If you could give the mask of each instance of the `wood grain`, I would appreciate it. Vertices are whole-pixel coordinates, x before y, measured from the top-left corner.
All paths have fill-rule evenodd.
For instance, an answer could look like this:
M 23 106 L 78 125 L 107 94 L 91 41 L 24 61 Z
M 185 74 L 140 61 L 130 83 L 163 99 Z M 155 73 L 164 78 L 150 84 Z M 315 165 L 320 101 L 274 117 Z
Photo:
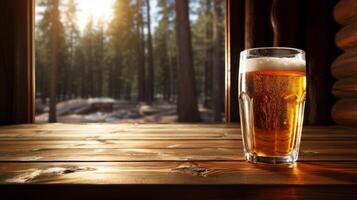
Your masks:
M 353 185 L 357 186 L 357 166 L 356 162 L 338 162 L 334 163 L 320 162 L 305 162 L 290 166 L 256 165 L 241 161 L 228 161 L 224 162 L 108 162 L 103 162 L 89 163 L 85 162 L 55 163 L 0 163 L 0 183 L 7 183 L 60 184 L 139 184 L 143 185 L 160 184 L 191 185 L 191 184 L 210 185 L 286 185 L 287 183 L 291 185 Z
M 333 14 L 335 19 L 339 24 L 343 25 L 347 25 L 357 21 L 357 1 L 353 0 L 341 0 L 336 4 Z
M 96 199 L 100 198 L 111 199 L 115 197 L 135 199 L 160 199 L 162 195 L 174 195 L 173 199 L 257 199 L 264 199 L 267 195 L 287 199 L 330 198 L 351 199 L 356 196 L 357 178 L 357 128 L 336 126 L 324 127 L 304 127 L 300 152 L 299 162 L 293 165 L 276 165 L 252 164 L 244 161 L 240 127 L 236 124 L 211 124 L 173 124 L 169 125 L 129 124 L 27 124 L 23 125 L 0 127 L 0 191 L 2 198 L 9 199 L 45 199 Z M 146 193 L 142 197 L 139 193 Z M 187 191 L 190 195 L 186 196 Z
M 225 16 L 225 52 L 226 56 L 225 79 L 225 120 L 227 123 L 234 122 L 239 122 L 239 117 L 238 88 L 238 78 L 239 68 L 240 52 L 244 50 L 244 33 L 245 19 L 244 15 L 245 3 L 244 1 L 237 1 L 225 0 L 226 5 L 225 7 L 226 11 Z M 230 13 L 243 13 L 239 16 L 234 16 Z
M 339 124 L 346 125 L 356 125 L 357 123 L 357 99 L 355 98 L 353 99 L 343 99 L 337 102 L 334 106 L 332 110 L 332 116 L 335 121 Z
M 344 27 L 337 33 L 336 38 L 336 44 L 340 49 L 347 50 L 357 46 L 357 21 L 353 23 Z
M 348 78 L 346 79 L 342 79 L 337 81 L 334 85 L 332 89 L 332 94 L 333 92 L 334 96 L 341 98 L 357 98 L 357 78 Z
M 331 69 L 331 71 L 334 77 L 339 79 L 344 78 L 352 77 L 352 78 L 357 76 L 357 47 L 356 47 L 352 49 L 351 49 L 340 56 L 333 62 Z
M 14 0 L 10 1 L 0 1 L 0 25 L 1 29 L 0 34 L 1 41 L 0 46 L 0 93 L 2 98 L 0 98 L 0 125 L 8 124 L 29 123 L 34 123 L 35 84 L 34 79 L 34 48 L 33 44 L 34 22 L 34 0 L 29 0 L 25 1 L 21 0 Z
M 1 149 L 0 162 L 15 161 L 20 161 L 24 162 L 33 161 L 46 161 L 50 162 L 69 161 L 87 161 L 104 162 L 108 160 L 113 161 L 186 161 L 190 160 L 201 161 L 215 160 L 219 161 L 232 160 L 244 160 L 242 146 L 240 143 L 236 149 L 226 148 L 211 148 L 189 149 L 144 149 L 134 148 L 130 149 L 116 148 L 66 148 L 58 149 L 49 147 L 40 149 Z M 354 148 L 356 144 L 350 144 L 346 143 L 341 147 L 337 147 L 333 145 L 327 144 L 316 147 L 308 146 L 308 143 L 301 146 L 300 157 L 300 161 L 334 161 L 353 160 L 357 161 L 357 150 Z
M 334 16 L 337 22 L 345 26 L 336 34 L 336 45 L 345 51 L 345 53 L 338 57 L 334 62 L 331 69 L 332 73 L 339 80 L 333 85 L 332 92 L 337 98 L 341 99 L 332 107 L 332 117 L 337 124 L 356 126 L 357 124 L 357 53 L 357 1 L 347 0 L 341 0 L 335 7 L 334 12 Z

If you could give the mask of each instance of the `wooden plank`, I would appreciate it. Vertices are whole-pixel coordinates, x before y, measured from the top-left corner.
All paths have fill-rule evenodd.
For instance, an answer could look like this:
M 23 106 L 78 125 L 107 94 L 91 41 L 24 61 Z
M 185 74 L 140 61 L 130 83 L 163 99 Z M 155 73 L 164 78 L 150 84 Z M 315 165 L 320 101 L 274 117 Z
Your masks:
M 4 131 L 8 131 L 13 130 L 21 132 L 22 131 L 31 131 L 35 132 L 50 131 L 65 130 L 76 131 L 80 134 L 80 131 L 91 131 L 124 132 L 139 132 L 143 131 L 155 133 L 158 132 L 173 132 L 177 131 L 194 132 L 200 132 L 205 135 L 206 131 L 210 132 L 219 132 L 230 131 L 235 132 L 240 130 L 240 125 L 235 123 L 229 124 L 159 124 L 161 125 L 153 124 L 99 124 L 93 123 L 85 124 L 65 124 L 58 123 L 54 124 L 28 124 L 8 126 L 0 126 L 0 134 Z M 341 132 L 349 133 L 356 129 L 351 127 L 331 126 L 305 126 L 303 131 L 313 132 L 317 134 L 323 132 Z
M 294 166 L 284 165 L 279 166 L 269 165 L 256 165 L 243 161 L 237 161 L 233 162 L 117 162 L 95 163 L 80 162 L 62 163 L 0 163 L 0 183 L 3 184 L 67 184 L 111 184 L 134 185 L 138 184 L 143 185 L 163 184 L 188 185 L 196 184 L 205 185 L 297 185 L 304 186 L 323 185 L 325 186 L 332 185 L 336 186 L 341 185 L 357 186 L 357 162 L 318 162 L 298 163 Z
M 76 134 L 76 132 L 60 133 L 55 132 L 51 132 L 51 134 L 37 134 L 31 133 L 0 133 L 0 140 L 5 141 L 56 141 L 60 140 L 67 141 L 79 140 L 94 141 L 104 141 L 102 142 L 113 140 L 136 140 L 140 141 L 173 140 L 241 140 L 241 133 L 231 134 L 220 133 L 214 134 L 201 134 L 197 133 L 193 134 L 169 134 L 171 133 L 164 134 L 146 133 L 142 133 L 114 134 L 102 134 L 98 133 L 84 134 Z M 302 139 L 324 141 L 337 140 L 349 140 L 356 139 L 357 137 L 356 131 L 347 134 L 343 131 L 337 132 L 331 132 L 326 129 L 326 133 L 322 132 L 316 135 L 314 132 L 303 131 Z
M 21 128 L 16 128 L 17 126 L 13 126 L 0 128 L 0 139 L 4 141 L 9 141 L 13 140 L 20 141 L 51 141 L 66 140 L 71 141 L 75 140 L 98 141 L 121 140 L 204 140 L 241 140 L 240 128 L 216 128 L 216 125 L 205 125 L 201 127 L 193 128 L 185 128 L 185 126 L 170 128 L 146 128 L 148 125 L 141 125 L 137 128 L 127 128 L 129 125 L 71 125 L 63 124 L 61 125 L 44 125 L 43 127 L 36 125 L 28 125 L 25 129 L 22 125 L 17 127 Z M 325 140 L 349 140 L 357 138 L 357 128 L 337 127 L 329 126 L 331 127 L 304 127 L 302 135 L 303 139 L 324 141 Z
M 79 128 L 82 129 L 88 129 L 92 130 L 101 129 L 123 130 L 137 130 L 146 129 L 144 130 L 152 129 L 156 130 L 161 129 L 167 130 L 168 129 L 175 129 L 175 130 L 184 128 L 185 129 L 202 129 L 223 128 L 227 129 L 231 128 L 233 129 L 239 127 L 239 124 L 235 123 L 229 124 L 206 124 L 202 123 L 190 124 L 181 123 L 171 124 L 144 124 L 128 123 L 122 124 L 100 123 L 64 123 L 66 124 L 60 123 L 45 123 L 43 124 L 26 124 L 16 125 L 4 126 L 0 126 L 0 129 L 46 129 L 51 128 L 51 130 L 74 130 Z
M 224 148 L 220 147 L 200 148 L 161 148 L 144 149 L 136 148 L 69 148 L 52 148 L 48 145 L 47 148 L 21 148 L 17 149 L 11 148 L 2 148 L 0 152 L 0 162 L 11 161 L 20 161 L 24 162 L 37 161 L 51 161 L 55 162 L 66 161 L 122 161 L 198 161 L 216 160 L 218 161 L 233 160 L 243 160 L 243 150 L 241 142 L 236 148 Z M 357 160 L 357 154 L 356 143 L 335 143 L 331 142 L 318 145 L 314 145 L 314 143 L 305 143 L 303 140 L 300 155 L 300 161 L 312 161 L 316 160 L 323 161 L 331 161 L 336 160 L 340 161 L 347 160 Z
M 0 141 L 0 152 L 13 150 L 24 151 L 40 151 L 46 149 L 86 149 L 193 149 L 191 150 L 203 148 L 207 149 L 211 148 L 215 149 L 219 148 L 230 149 L 235 149 L 242 150 L 242 142 L 239 140 L 170 140 L 164 141 L 160 140 L 144 141 L 120 140 L 106 140 L 102 141 L 90 140 L 78 140 L 72 141 L 68 140 L 56 141 L 38 141 L 35 140 L 31 141 Z M 329 148 L 334 149 L 352 149 L 357 146 L 357 140 L 308 140 L 303 138 L 301 146 L 303 151 L 307 148 L 325 149 Z
M 335 121 L 339 124 L 346 125 L 357 125 L 357 100 L 356 98 L 354 99 L 343 99 L 337 102 L 334 106 L 332 110 L 332 116 Z
M 196 160 L 242 160 L 242 149 L 241 136 L 239 128 L 215 128 L 217 125 L 205 125 L 190 129 L 184 127 L 190 126 L 180 125 L 182 129 L 177 129 L 177 125 L 171 128 L 161 129 L 155 126 L 140 125 L 138 129 L 130 128 L 126 125 L 102 125 L 98 126 L 92 125 L 61 125 L 55 124 L 42 127 L 35 125 L 20 126 L 18 130 L 15 126 L 0 128 L 0 160 L 5 161 L 97 161 L 113 160 L 118 161 L 143 161 L 158 160 L 173 161 Z M 325 127 L 305 127 L 302 136 L 301 160 L 332 160 L 357 159 L 356 153 L 354 141 L 357 141 L 357 128 Z
M 356 98 L 357 96 L 357 77 L 355 78 L 350 78 L 342 79 L 336 82 L 333 87 L 332 92 L 334 95 L 335 96 L 341 98 Z
M 336 45 L 340 48 L 344 50 L 347 50 L 357 46 L 357 21 L 353 23 L 344 27 L 337 33 L 336 38 Z
M 182 124 L 174 124 L 176 125 L 168 124 L 159 125 L 147 124 L 76 124 L 26 124 L 25 125 L 5 126 L 0 126 L 0 136 L 6 133 L 12 133 L 13 135 L 20 134 L 34 134 L 43 135 L 57 133 L 65 133 L 73 135 L 74 133 L 82 135 L 93 134 L 134 134 L 140 133 L 141 134 L 188 134 L 186 135 L 195 134 L 201 134 L 202 136 L 207 135 L 223 133 L 232 134 L 239 134 L 240 132 L 239 124 L 231 124 L 227 125 L 223 124 L 204 124 L 200 125 Z M 310 134 L 335 134 L 333 133 L 341 134 L 354 135 L 356 132 L 356 128 L 336 126 L 304 126 L 303 132 Z
M 33 140 L 31 141 L 0 141 L 0 152 L 5 149 L 29 150 L 42 149 L 55 149 L 78 148 L 90 148 L 95 149 L 100 148 L 105 149 L 130 149 L 134 148 L 145 149 L 161 149 L 165 148 L 170 149 L 188 149 L 211 148 L 233 148 L 231 149 L 241 148 L 241 142 L 238 140 L 153 140 L 149 141 L 127 140 L 78 140 L 40 141 Z
M 263 199 L 267 193 L 271 196 L 307 198 L 312 196 L 330 198 L 335 194 L 343 194 L 343 200 L 354 197 L 357 184 L 357 129 L 349 127 L 304 127 L 299 163 L 292 165 L 258 165 L 244 162 L 239 125 L 230 126 L 200 125 L 190 127 L 191 125 L 166 126 L 134 125 L 67 125 L 57 124 L 41 126 L 34 125 L 14 126 L 0 128 L 0 192 L 5 199 L 16 199 L 25 193 L 25 198 L 41 196 L 66 198 L 68 194 L 79 199 L 105 198 L 110 191 L 109 200 L 114 193 L 120 191 L 116 196 L 123 197 L 132 190 L 136 195 L 141 189 L 145 197 L 157 195 L 160 191 L 181 199 L 182 188 L 190 192 L 190 198 L 197 194 L 195 199 L 210 194 L 206 199 L 228 199 L 243 198 L 248 190 L 250 195 L 261 194 Z M 82 187 L 93 186 L 90 190 Z M 87 191 L 97 191 L 94 195 Z M 218 136 L 226 139 L 213 139 Z
M 122 134 L 118 133 L 116 134 L 92 132 L 88 131 L 87 134 L 83 134 L 77 133 L 79 131 L 66 131 L 62 132 L 58 131 L 48 131 L 47 134 L 41 134 L 29 132 L 21 133 L 13 133 L 9 132 L 5 133 L 1 133 L 0 140 L 17 140 L 21 141 L 28 140 L 200 140 L 205 139 L 203 140 L 238 139 L 242 138 L 239 134 L 217 133 L 210 134 L 194 133 L 176 133 L 176 134 L 168 132 L 159 134 L 157 133 L 136 133 L 134 132 L 126 134 Z
M 357 1 L 353 0 L 342 0 L 338 2 L 334 9 L 334 12 L 333 12 L 335 20 L 340 24 L 343 25 L 347 25 L 357 21 Z
M 357 47 L 352 49 L 351 49 L 346 52 L 338 57 L 333 63 L 331 69 L 331 71 L 334 77 L 339 79 L 352 77 L 356 77 L 357 75 Z
M 29 151 L 15 150 L 5 150 L 0 153 L 0 161 L 52 161 L 56 162 L 61 161 L 96 161 L 94 162 L 103 161 L 101 162 L 110 161 L 173 161 L 204 160 L 216 160 L 220 161 L 225 160 L 242 160 L 242 149 L 209 148 L 193 149 L 100 149 L 102 148 L 94 149 L 73 148 L 71 149 L 42 149 Z

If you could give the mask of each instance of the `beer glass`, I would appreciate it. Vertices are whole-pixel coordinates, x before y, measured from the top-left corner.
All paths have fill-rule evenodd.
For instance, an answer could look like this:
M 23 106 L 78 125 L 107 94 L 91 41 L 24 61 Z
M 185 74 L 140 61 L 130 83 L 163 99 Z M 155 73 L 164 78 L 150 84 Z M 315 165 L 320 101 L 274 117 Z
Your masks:
M 298 158 L 304 111 L 306 91 L 306 68 L 305 55 L 304 51 L 292 48 L 274 47 L 268 47 L 266 48 L 260 48 L 248 49 L 242 52 L 240 56 L 239 79 L 239 98 L 242 136 L 243 142 L 245 159 L 255 163 L 259 162 L 276 164 L 279 163 L 294 163 Z

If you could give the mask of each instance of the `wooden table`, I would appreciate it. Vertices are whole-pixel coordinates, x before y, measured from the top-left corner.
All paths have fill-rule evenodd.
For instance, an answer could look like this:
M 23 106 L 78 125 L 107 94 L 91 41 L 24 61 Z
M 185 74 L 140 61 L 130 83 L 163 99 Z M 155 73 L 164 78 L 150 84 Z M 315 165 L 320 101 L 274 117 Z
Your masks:
M 0 128 L 0 192 L 1 199 L 145 199 L 314 199 L 357 199 L 357 129 L 337 127 L 304 127 L 299 163 L 293 166 L 283 165 L 278 166 L 250 164 L 243 160 L 241 136 L 238 125 L 129 125 L 98 124 L 75 125 L 55 124 L 51 125 L 30 125 L 8 126 Z

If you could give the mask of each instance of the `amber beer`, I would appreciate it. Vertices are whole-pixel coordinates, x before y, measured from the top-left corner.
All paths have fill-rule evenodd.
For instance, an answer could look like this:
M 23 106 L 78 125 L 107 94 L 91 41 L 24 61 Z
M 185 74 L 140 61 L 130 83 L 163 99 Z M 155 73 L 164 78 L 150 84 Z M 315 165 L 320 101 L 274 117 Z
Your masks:
M 290 58 L 263 57 L 247 59 L 244 63 L 245 69 L 240 74 L 240 94 L 239 94 L 243 134 L 243 138 L 245 145 L 245 152 L 247 160 L 277 163 L 284 162 L 294 162 L 297 158 L 299 147 L 303 118 L 305 99 L 306 86 L 305 61 L 298 58 Z

